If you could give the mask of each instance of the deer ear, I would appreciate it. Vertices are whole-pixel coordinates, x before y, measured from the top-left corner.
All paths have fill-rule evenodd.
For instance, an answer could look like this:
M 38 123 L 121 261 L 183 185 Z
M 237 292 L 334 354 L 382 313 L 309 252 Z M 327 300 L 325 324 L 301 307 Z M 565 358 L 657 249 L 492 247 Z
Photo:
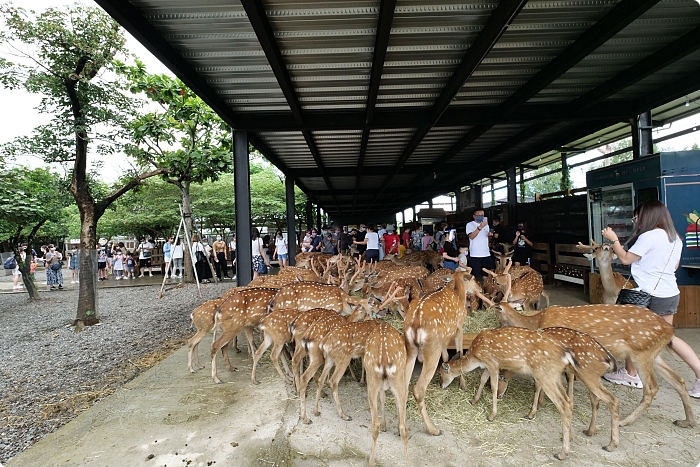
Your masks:
M 612 260 L 614 260 L 618 259 L 618 256 L 615 254 L 612 255 Z
M 589 260 L 593 260 L 593 255 L 589 253 L 584 253 L 583 256 L 587 258 Z

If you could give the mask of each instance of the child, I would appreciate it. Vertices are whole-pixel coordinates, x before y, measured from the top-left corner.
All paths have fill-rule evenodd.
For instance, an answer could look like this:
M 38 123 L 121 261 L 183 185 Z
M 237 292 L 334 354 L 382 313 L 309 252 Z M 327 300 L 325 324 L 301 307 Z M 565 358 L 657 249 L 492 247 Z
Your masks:
M 459 254 L 458 256 L 459 260 L 457 268 L 457 271 L 467 271 L 467 259 L 468 247 L 464 246 L 460 246 L 459 249 Z
M 104 281 L 108 279 L 107 274 L 107 252 L 105 246 L 101 246 L 98 251 L 98 281 Z
M 135 267 L 135 261 L 133 257 L 131 252 L 127 252 L 126 261 L 126 279 L 135 279 L 134 273 Z
M 122 253 L 121 249 L 117 248 L 113 257 L 113 268 L 116 281 L 123 279 L 124 267 L 124 257 Z

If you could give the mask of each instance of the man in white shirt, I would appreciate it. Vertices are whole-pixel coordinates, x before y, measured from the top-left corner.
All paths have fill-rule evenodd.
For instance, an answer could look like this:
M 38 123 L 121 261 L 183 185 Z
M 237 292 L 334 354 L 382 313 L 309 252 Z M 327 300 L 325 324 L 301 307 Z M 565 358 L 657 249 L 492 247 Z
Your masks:
M 484 274 L 482 268 L 493 269 L 494 265 L 488 245 L 488 238 L 489 231 L 488 220 L 484 217 L 484 213 L 483 209 L 478 209 L 473 213 L 474 220 L 468 223 L 466 227 L 466 233 L 470 241 L 469 250 L 469 265 L 472 269 L 472 273 L 477 280 L 481 281 Z

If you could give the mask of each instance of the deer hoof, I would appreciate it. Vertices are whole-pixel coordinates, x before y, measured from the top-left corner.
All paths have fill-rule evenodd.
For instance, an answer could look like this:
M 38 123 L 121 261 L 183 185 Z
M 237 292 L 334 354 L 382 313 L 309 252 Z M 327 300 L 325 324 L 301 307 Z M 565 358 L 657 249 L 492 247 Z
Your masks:
M 586 436 L 591 437 L 595 435 L 596 431 L 594 430 L 584 430 L 583 432 Z
M 307 418 L 306 419 L 302 419 L 302 421 L 303 423 L 308 425 L 312 423 L 312 420 Z
M 342 415 L 341 418 L 345 421 L 351 421 L 352 419 L 352 417 L 347 415 Z
M 253 384 L 257 385 L 261 384 L 255 379 L 253 379 L 252 382 Z
M 217 384 L 223 384 L 223 383 L 220 379 L 216 378 L 218 379 L 214 379 L 214 382 Z
M 677 420 L 675 421 L 674 422 L 674 426 L 675 425 L 682 428 L 690 428 L 696 426 L 687 420 Z M 621 423 L 620 426 L 623 426 Z
M 241 350 L 239 348 L 235 348 L 236 352 L 237 353 L 241 353 Z
M 606 445 L 608 446 L 603 446 L 602 449 L 608 452 L 611 452 L 615 450 L 617 446 L 611 443 L 612 444 Z
M 554 457 L 558 460 L 562 460 L 566 459 L 566 456 L 568 456 L 564 453 L 558 453 L 560 454 L 555 454 Z
M 319 417 L 321 415 L 320 411 L 313 411 L 314 416 Z

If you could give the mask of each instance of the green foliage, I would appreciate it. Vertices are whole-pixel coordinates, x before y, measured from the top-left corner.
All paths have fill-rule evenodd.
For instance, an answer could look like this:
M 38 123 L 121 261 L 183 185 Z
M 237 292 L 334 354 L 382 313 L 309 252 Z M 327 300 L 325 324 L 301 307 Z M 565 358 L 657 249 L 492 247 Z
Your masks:
M 523 193 L 526 198 L 534 198 L 536 194 L 542 194 L 556 192 L 561 190 L 561 172 L 558 172 L 543 176 L 536 179 L 525 182 Z M 559 169 L 560 167 L 560 162 L 555 162 L 555 163 L 545 166 L 539 168 L 534 171 L 525 174 L 525 178 L 529 178 Z
M 167 169 L 164 179 L 179 186 L 184 182 L 201 183 L 205 181 L 216 181 L 221 174 L 231 170 L 232 164 L 232 138 L 230 129 L 209 106 L 196 95 L 180 80 L 166 75 L 148 74 L 143 63 L 137 60 L 135 66 L 119 65 L 119 73 L 127 78 L 132 93 L 142 95 L 157 105 L 157 109 L 140 116 L 130 126 L 133 144 L 127 145 L 126 152 L 142 164 L 154 167 Z

